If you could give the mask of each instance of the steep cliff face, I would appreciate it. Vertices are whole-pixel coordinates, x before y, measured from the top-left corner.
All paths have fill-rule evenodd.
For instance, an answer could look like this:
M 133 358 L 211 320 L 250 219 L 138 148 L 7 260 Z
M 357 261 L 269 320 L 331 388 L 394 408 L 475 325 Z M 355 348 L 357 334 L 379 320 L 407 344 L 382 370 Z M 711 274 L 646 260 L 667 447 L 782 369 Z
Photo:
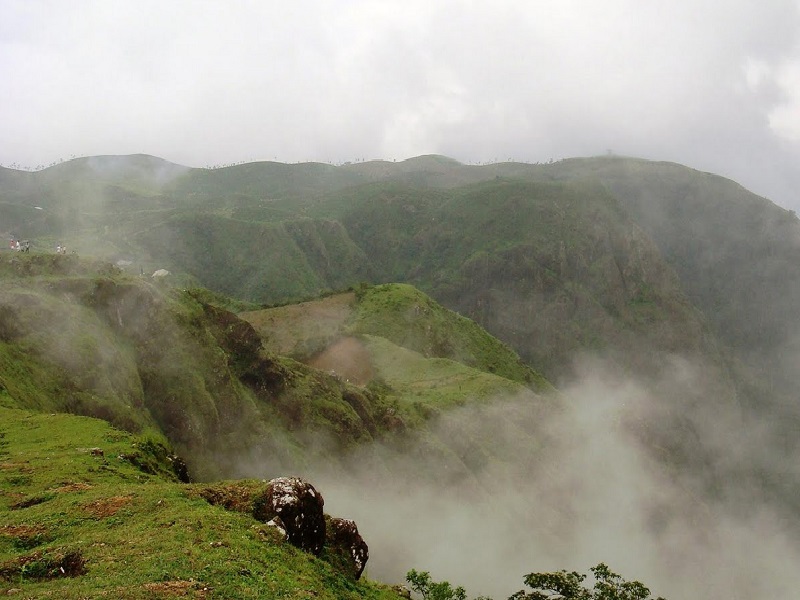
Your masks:
M 529 246 L 521 246 L 465 263 L 460 270 L 464 276 L 456 287 L 440 298 L 446 305 L 453 306 L 517 349 L 530 364 L 537 365 L 550 377 L 562 378 L 570 374 L 572 356 L 582 351 L 591 351 L 612 358 L 634 370 L 652 371 L 659 363 L 656 353 L 708 354 L 714 350 L 705 337 L 707 329 L 701 317 L 689 304 L 674 273 L 664 262 L 651 241 L 632 223 L 588 230 L 579 244 L 544 253 Z
M 398 270 L 398 259 L 406 280 L 422 288 L 443 304 L 477 321 L 494 335 L 510 344 L 526 361 L 552 379 L 563 378 L 571 373 L 571 358 L 580 351 L 599 352 L 633 370 L 656 371 L 662 360 L 658 353 L 677 353 L 707 357 L 713 364 L 720 359 L 702 316 L 691 305 L 674 270 L 666 263 L 654 242 L 622 209 L 616 199 L 600 186 L 589 184 L 557 184 L 496 180 L 460 188 L 442 196 L 442 192 L 421 197 L 408 189 L 389 190 L 365 212 L 359 205 L 341 217 L 354 239 L 363 246 L 379 272 Z
M 751 350 L 754 355 L 784 343 L 796 334 L 794 324 L 800 311 L 796 300 L 800 289 L 800 222 L 793 213 L 749 192 L 733 181 L 708 173 L 703 173 L 675 164 L 624 158 L 564 161 L 554 172 L 556 177 L 567 179 L 590 176 L 603 183 L 631 216 L 655 242 L 665 259 L 678 274 L 688 296 L 707 316 L 721 339 L 734 348 Z

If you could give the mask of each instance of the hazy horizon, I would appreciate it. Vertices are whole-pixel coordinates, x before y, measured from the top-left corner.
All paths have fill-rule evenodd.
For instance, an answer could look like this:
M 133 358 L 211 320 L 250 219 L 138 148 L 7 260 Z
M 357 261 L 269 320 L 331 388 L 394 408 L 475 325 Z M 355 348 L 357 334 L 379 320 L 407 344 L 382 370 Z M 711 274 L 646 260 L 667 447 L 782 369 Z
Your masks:
M 0 164 L 34 168 L 78 156 L 148 154 L 194 168 L 254 161 L 339 163 L 372 159 L 399 160 L 426 154 L 443 154 L 466 164 L 508 161 L 537 162 L 608 153 L 674 162 L 727 177 L 787 208 L 799 208 L 800 110 L 800 4 L 795 0 L 772 0 L 756 4 L 739 0 L 721 5 L 713 1 L 642 4 L 631 1 L 542 3 L 513 0 L 490 6 L 455 0 L 434 3 L 357 1 L 333 4 L 310 0 L 292 3 L 238 1 L 231 3 L 92 1 L 73 2 L 1 0 L 0 5 L 0 72 L 3 76 Z

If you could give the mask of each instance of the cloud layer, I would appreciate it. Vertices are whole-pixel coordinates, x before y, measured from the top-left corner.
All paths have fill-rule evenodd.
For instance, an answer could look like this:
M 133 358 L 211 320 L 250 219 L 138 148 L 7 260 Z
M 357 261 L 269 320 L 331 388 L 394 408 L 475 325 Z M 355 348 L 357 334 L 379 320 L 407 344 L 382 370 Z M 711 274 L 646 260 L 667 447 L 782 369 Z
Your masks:
M 35 167 L 75 155 L 149 153 L 193 167 L 262 159 L 335 162 L 363 158 L 401 159 L 424 153 L 442 153 L 468 163 L 511 159 L 529 161 L 612 152 L 675 161 L 726 175 L 785 206 L 800 205 L 794 192 L 800 179 L 794 168 L 800 155 L 800 7 L 795 0 L 638 2 L 632 0 L 476 3 L 467 0 L 333 3 L 309 0 L 297 2 L 72 2 L 5 0 L 0 7 L 0 72 L 3 76 L 0 163 Z

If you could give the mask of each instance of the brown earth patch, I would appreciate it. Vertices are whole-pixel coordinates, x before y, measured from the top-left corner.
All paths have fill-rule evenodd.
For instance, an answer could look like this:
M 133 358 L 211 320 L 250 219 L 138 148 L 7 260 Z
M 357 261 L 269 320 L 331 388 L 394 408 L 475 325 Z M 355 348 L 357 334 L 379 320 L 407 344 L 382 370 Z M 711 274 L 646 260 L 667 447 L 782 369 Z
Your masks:
M 76 577 L 86 573 L 85 561 L 80 551 L 76 550 L 55 550 L 47 553 L 39 551 L 7 561 L 0 562 L 0 579 L 12 580 L 23 577 L 35 580 L 41 580 L 65 577 Z
M 366 385 L 375 376 L 369 352 L 361 341 L 354 337 L 344 337 L 334 343 L 323 351 L 313 357 L 308 363 L 312 367 L 334 374 L 351 383 L 361 386 Z
M 33 470 L 27 463 L 15 462 L 0 462 L 0 471 L 4 471 L 17 470 L 25 473 L 29 473 Z
M 239 317 L 249 322 L 263 339 L 265 347 L 270 351 L 290 355 L 307 340 L 336 338 L 352 314 L 355 298 L 353 291 L 331 296 L 317 300 L 263 310 L 240 313 Z
M 0 527 L 0 537 L 8 538 L 16 549 L 30 549 L 40 545 L 48 540 L 47 529 L 40 525 L 7 525 Z
M 19 492 L 7 491 L 0 491 L 0 496 L 3 496 L 9 498 L 13 501 L 19 501 L 27 496 L 23 493 Z
M 191 497 L 199 496 L 211 504 L 217 506 L 221 506 L 227 510 L 250 514 L 253 509 L 253 502 L 258 493 L 263 491 L 264 485 L 258 482 L 241 481 L 233 484 L 218 484 L 210 486 L 199 486 L 187 489 L 187 494 Z
M 106 518 L 114 515 L 122 508 L 128 504 L 133 500 L 133 496 L 115 496 L 94 501 L 83 506 L 83 509 L 95 518 Z
M 0 535 L 5 535 L 11 537 L 31 537 L 45 533 L 44 527 L 36 525 L 35 526 L 21 525 L 6 525 L 0 527 Z
M 85 491 L 93 488 L 91 485 L 84 483 L 76 482 L 78 483 L 69 483 L 62 486 L 54 489 L 53 491 L 59 493 L 66 493 L 70 492 Z
M 205 598 L 210 590 L 198 582 L 178 580 L 178 581 L 155 582 L 144 584 L 144 588 L 158 597 L 184 597 Z

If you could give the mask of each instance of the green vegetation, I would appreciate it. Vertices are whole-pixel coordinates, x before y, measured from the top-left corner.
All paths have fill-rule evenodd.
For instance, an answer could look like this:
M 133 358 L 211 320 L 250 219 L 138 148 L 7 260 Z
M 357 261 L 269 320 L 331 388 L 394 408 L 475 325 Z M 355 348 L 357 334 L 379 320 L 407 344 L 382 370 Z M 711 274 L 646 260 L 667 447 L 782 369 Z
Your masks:
M 527 393 L 534 396 L 520 384 L 498 376 L 470 367 L 449 359 L 428 357 L 396 345 L 383 338 L 367 336 L 363 339 L 369 351 L 377 377 L 392 390 L 393 394 L 405 402 L 420 403 L 438 409 L 446 409 L 476 401 L 486 401 L 503 397 L 511 397 Z
M 150 156 L 81 158 L 33 174 L 0 169 L 0 219 L 6 236 L 33 240 L 31 254 L 0 251 L 0 408 L 97 416 L 120 428 L 147 438 L 131 468 L 157 473 L 173 447 L 190 459 L 190 471 L 198 480 L 269 473 L 337 462 L 363 445 L 376 440 L 426 461 L 444 460 L 456 481 L 497 457 L 499 450 L 477 432 L 440 432 L 441 416 L 456 409 L 479 410 L 499 398 L 518 397 L 527 408 L 558 404 L 540 396 L 574 374 L 572 358 L 586 352 L 605 359 L 607 367 L 648 381 L 660 412 L 636 427 L 648 447 L 672 468 L 720 463 L 702 452 L 691 411 L 731 415 L 769 430 L 782 457 L 797 451 L 795 341 L 798 335 L 800 279 L 796 216 L 724 179 L 671 164 L 616 157 L 566 160 L 547 165 L 499 164 L 473 168 L 436 155 L 395 163 L 377 161 L 344 166 L 261 163 L 212 170 L 183 168 Z M 37 530 L 1 547 L 12 553 L 30 546 L 23 562 L 2 563 L 5 574 L 46 578 L 63 570 L 78 573 L 92 563 L 67 542 L 45 549 Z M 698 480 L 744 480 L 798 512 L 795 478 L 737 472 Z M 66 501 L 56 487 L 39 487 L 16 499 L 29 514 Z M 699 372 L 698 378 L 672 386 L 664 376 L 677 356 Z M 30 474 L 14 472 L 13 485 L 26 486 Z M 162 267 L 172 272 L 163 279 L 142 276 Z M 68 245 L 68 256 L 51 254 L 57 242 Z
M 569 373 L 569 356 L 585 348 L 635 362 L 636 369 L 653 367 L 642 345 L 670 353 L 688 346 L 701 353 L 714 353 L 702 318 L 691 307 L 674 272 L 667 267 L 655 246 L 631 219 L 617 193 L 615 172 L 634 169 L 636 178 L 658 170 L 659 164 L 611 159 L 565 161 L 551 165 L 502 164 L 471 168 L 441 156 L 427 156 L 399 163 L 373 162 L 337 167 L 318 164 L 288 165 L 265 162 L 218 169 L 184 169 L 148 156 L 83 158 L 36 173 L 8 174 L 8 184 L 0 187 L 0 217 L 12 231 L 43 240 L 40 250 L 60 240 L 82 253 L 97 253 L 123 262 L 135 274 L 166 268 L 172 272 L 168 279 L 182 287 L 200 286 L 260 305 L 297 301 L 361 283 L 409 282 L 448 308 L 472 319 L 511 347 L 538 372 L 552 380 Z M 423 340 L 441 348 L 447 339 Z
M 567 600 L 647 600 L 650 596 L 650 590 L 639 581 L 627 581 L 612 571 L 605 564 L 601 563 L 590 569 L 595 580 L 593 588 L 589 589 L 581 584 L 587 576 L 574 572 L 563 571 L 546 573 L 532 573 L 525 576 L 525 584 L 534 590 L 530 592 L 519 591 L 508 600 L 546 600 L 555 596 L 560 596 Z M 659 597 L 655 600 L 665 600 Z
M 626 581 L 619 575 L 611 571 L 603 562 L 590 569 L 595 581 L 593 588 L 589 589 L 582 584 L 587 575 L 565 571 L 537 573 L 530 573 L 524 577 L 525 584 L 533 591 L 521 590 L 510 596 L 508 600 L 548 600 L 553 598 L 568 600 L 649 600 L 651 591 L 639 581 Z M 408 573 L 406 578 L 413 590 L 421 595 L 424 600 L 466 600 L 466 590 L 460 586 L 453 588 L 449 582 L 434 582 L 428 572 L 418 572 L 412 569 Z M 474 600 L 491 600 L 483 597 L 478 597 Z M 665 600 L 660 597 L 655 600 Z
M 349 328 L 350 332 L 382 337 L 402 347 L 416 352 L 426 357 L 450 359 L 484 372 L 492 373 L 510 380 L 529 385 L 535 390 L 553 390 L 546 380 L 521 361 L 518 355 L 507 346 L 495 338 L 490 336 L 473 321 L 446 309 L 410 285 L 387 284 L 368 288 L 360 292 L 356 310 Z
M 236 598 L 294 598 L 298 597 L 391 599 L 398 597 L 391 590 L 368 581 L 356 582 L 324 560 L 317 559 L 283 542 L 279 534 L 246 514 L 209 503 L 190 488 L 178 483 L 170 462 L 163 457 L 157 441 L 124 433 L 99 420 L 60 414 L 52 415 L 4 408 L 0 410 L 0 511 L 4 515 L 0 531 L 0 592 L 16 590 L 27 598 L 55 597 L 69 599 L 106 596 L 129 599 L 178 596 Z
M 422 596 L 423 600 L 466 600 L 466 592 L 464 588 L 460 586 L 453 588 L 449 582 L 433 582 L 428 572 L 418 572 L 413 569 L 407 573 L 406 579 L 411 586 L 411 589 Z
M 127 275 L 123 271 L 73 256 L 15 255 L 0 264 L 2 310 L 0 320 L 0 406 L 95 416 L 130 432 L 158 431 L 189 461 L 188 468 L 193 478 L 205 480 L 244 474 L 277 474 L 314 465 L 340 468 L 339 462 L 360 445 L 379 439 L 387 443 L 417 443 L 438 448 L 442 455 L 461 464 L 456 439 L 442 439 L 426 424 L 451 407 L 487 402 L 499 397 L 525 397 L 532 405 L 547 404 L 528 389 L 552 390 L 509 349 L 464 318 L 447 311 L 408 285 L 365 287 L 354 293 L 327 296 L 317 301 L 243 313 L 258 330 L 226 309 L 250 306 L 198 288 L 185 291 L 151 283 L 150 279 Z M 404 312 L 420 307 L 406 347 L 425 346 L 427 331 L 453 345 L 441 356 L 428 356 L 363 331 L 377 331 L 395 337 L 403 332 Z M 458 472 L 468 477 L 469 465 L 459 464 Z M 482 442 L 482 451 L 492 455 L 491 444 Z

